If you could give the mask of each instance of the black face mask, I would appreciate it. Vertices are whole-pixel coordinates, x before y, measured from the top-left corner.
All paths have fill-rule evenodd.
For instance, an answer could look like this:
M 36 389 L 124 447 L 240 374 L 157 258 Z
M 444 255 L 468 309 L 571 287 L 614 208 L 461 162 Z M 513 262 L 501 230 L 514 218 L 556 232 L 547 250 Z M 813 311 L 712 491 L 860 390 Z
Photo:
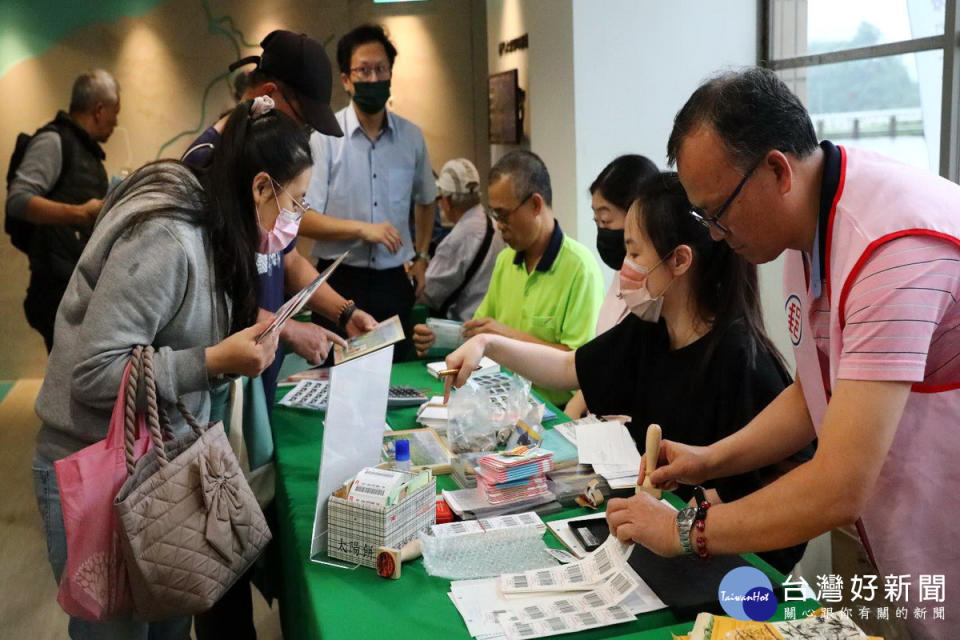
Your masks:
M 599 254 L 604 263 L 612 269 L 616 270 L 620 269 L 626 256 L 626 251 L 624 241 L 624 229 L 616 229 L 598 228 L 596 245 Z
M 383 110 L 390 95 L 390 80 L 367 82 L 354 82 L 355 93 L 353 99 L 359 109 L 364 112 L 370 114 L 374 114 Z

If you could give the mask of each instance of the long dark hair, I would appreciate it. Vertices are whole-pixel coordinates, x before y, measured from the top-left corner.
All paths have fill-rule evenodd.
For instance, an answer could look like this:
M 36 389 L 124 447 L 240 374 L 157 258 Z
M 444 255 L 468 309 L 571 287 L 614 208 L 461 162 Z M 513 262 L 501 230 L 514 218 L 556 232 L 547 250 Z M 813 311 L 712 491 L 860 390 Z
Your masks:
M 649 178 L 659 173 L 657 166 L 650 160 L 644 156 L 635 154 L 628 154 L 617 157 L 607 165 L 589 187 L 589 191 L 591 195 L 598 193 L 607 201 L 626 212 L 637 197 L 641 185 Z
M 251 101 L 244 101 L 231 111 L 219 143 L 215 148 L 211 165 L 204 170 L 193 172 L 180 162 L 169 160 L 154 161 L 141 167 L 118 185 L 105 199 L 102 211 L 107 212 L 115 206 L 150 193 L 163 196 L 153 203 L 138 207 L 126 224 L 129 232 L 144 222 L 159 216 L 183 220 L 204 227 L 209 237 L 218 295 L 226 294 L 232 302 L 230 333 L 252 325 L 257 315 L 256 293 L 258 288 L 255 253 L 258 245 L 258 224 L 251 193 L 254 176 L 263 170 L 282 185 L 293 179 L 312 164 L 308 138 L 303 128 L 277 109 L 254 119 L 250 117 Z
M 636 221 L 646 234 L 660 258 L 666 258 L 678 245 L 688 245 L 695 256 L 690 270 L 691 286 L 699 319 L 713 324 L 713 329 L 708 336 L 707 363 L 726 331 L 740 323 L 750 338 L 749 365 L 755 366 L 758 353 L 762 350 L 771 354 L 784 376 L 786 371 L 782 356 L 765 332 L 756 266 L 739 257 L 726 243 L 712 241 L 707 229 L 690 214 L 691 205 L 675 172 L 663 172 L 644 183 L 637 198 L 637 205 L 630 215 L 637 215 Z
M 302 127 L 276 108 L 256 118 L 250 115 L 252 100 L 239 103 L 232 111 L 224 127 L 221 138 L 214 151 L 210 168 L 200 178 L 209 202 L 207 219 L 218 285 L 232 300 L 231 333 L 244 328 L 255 322 L 257 308 L 256 293 L 258 288 L 255 255 L 258 244 L 258 221 L 251 193 L 254 176 L 263 171 L 283 186 L 313 164 L 307 135 Z

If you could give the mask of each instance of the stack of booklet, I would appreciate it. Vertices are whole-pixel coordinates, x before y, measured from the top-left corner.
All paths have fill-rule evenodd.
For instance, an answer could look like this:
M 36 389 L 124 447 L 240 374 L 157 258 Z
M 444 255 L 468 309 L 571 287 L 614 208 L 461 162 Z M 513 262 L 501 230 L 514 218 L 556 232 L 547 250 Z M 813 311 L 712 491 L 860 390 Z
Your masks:
M 520 451 L 506 452 L 488 455 L 479 459 L 479 467 L 477 473 L 477 486 L 491 504 L 505 504 L 528 500 L 548 493 L 546 473 L 553 469 L 553 452 L 544 449 L 519 447 Z

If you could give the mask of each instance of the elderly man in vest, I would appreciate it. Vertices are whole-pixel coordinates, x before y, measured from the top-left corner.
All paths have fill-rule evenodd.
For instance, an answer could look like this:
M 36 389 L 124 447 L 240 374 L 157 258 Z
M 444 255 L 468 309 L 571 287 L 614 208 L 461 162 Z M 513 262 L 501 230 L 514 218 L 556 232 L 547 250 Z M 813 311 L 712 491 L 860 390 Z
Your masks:
M 929 608 L 925 616 L 911 615 L 907 623 L 915 639 L 960 637 L 960 611 L 956 609 L 960 562 L 953 492 L 960 487 L 960 302 L 960 186 L 873 153 L 817 141 L 807 110 L 771 70 L 750 69 L 715 77 L 698 88 L 677 115 L 667 149 L 699 218 L 722 240 L 751 262 L 766 263 L 785 253 L 784 308 L 797 364 L 797 380 L 742 430 L 706 448 L 664 441 L 652 483 L 668 487 L 757 469 L 788 456 L 818 437 L 816 456 L 745 499 L 679 514 L 645 495 L 610 502 L 607 515 L 611 530 L 622 540 L 634 539 L 662 555 L 735 553 L 773 549 L 799 543 L 838 526 L 855 524 L 875 567 L 877 595 L 870 606 Z M 891 580 L 908 586 L 893 598 L 884 585 Z
M 108 179 L 103 163 L 106 155 L 99 144 L 106 142 L 116 126 L 120 108 L 119 85 L 110 73 L 100 69 L 82 73 L 74 82 L 69 113 L 59 112 L 53 121 L 41 128 L 31 140 L 9 188 L 6 203 L 6 216 L 31 223 L 28 255 L 31 275 L 24 307 L 28 323 L 42 335 L 48 352 L 52 349 L 55 316 L 67 284 L 88 239 L 108 187 Z

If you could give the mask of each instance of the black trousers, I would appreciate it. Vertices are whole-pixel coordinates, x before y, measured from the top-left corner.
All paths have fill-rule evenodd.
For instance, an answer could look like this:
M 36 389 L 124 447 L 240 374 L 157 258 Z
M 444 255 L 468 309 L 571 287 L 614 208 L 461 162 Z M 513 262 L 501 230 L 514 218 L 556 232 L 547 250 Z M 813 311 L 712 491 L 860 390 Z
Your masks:
M 28 324 L 42 335 L 48 354 L 52 351 L 55 320 L 58 308 L 67 286 L 67 282 L 32 273 L 23 305 Z
M 238 580 L 210 610 L 194 617 L 194 632 L 197 640 L 256 640 L 257 636 L 253 620 L 253 612 L 251 576 L 253 568 L 238 579 Z
M 403 267 L 379 270 L 345 265 L 341 264 L 333 273 L 327 282 L 343 297 L 353 300 L 358 307 L 371 315 L 379 322 L 398 314 L 403 327 L 406 339 L 394 346 L 394 362 L 412 359 L 415 353 L 412 344 L 412 328 L 410 324 L 410 313 L 415 301 L 414 288 Z M 344 336 L 336 324 L 317 314 L 313 314 L 313 321 Z M 322 271 L 333 261 L 320 259 L 317 264 L 318 271 Z

